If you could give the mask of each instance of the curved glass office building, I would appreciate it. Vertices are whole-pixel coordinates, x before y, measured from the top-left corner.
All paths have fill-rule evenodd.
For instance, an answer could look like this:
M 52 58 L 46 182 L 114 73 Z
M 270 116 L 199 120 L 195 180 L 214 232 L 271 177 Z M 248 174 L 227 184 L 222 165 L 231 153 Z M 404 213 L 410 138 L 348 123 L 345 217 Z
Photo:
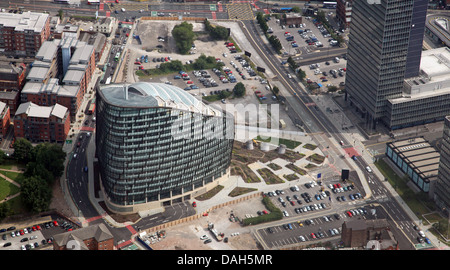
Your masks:
M 165 205 L 175 202 L 187 200 L 212 188 L 228 176 L 234 137 L 234 117 L 221 109 L 208 106 L 180 88 L 168 84 L 139 82 L 129 85 L 109 85 L 101 87 L 97 92 L 97 110 L 96 147 L 102 188 L 108 208 L 114 212 L 127 213 L 159 208 Z

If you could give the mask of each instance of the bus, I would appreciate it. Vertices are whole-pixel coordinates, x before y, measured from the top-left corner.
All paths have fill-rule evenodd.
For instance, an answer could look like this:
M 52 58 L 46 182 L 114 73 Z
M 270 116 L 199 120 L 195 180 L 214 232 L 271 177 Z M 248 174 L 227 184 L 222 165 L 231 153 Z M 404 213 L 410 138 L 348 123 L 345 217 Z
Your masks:
M 282 12 L 287 13 L 292 12 L 292 7 L 282 7 L 281 9 L 280 7 L 280 12 Z
M 54 3 L 66 4 L 70 4 L 70 0 L 54 0 Z
M 337 5 L 337 2 L 323 2 L 323 8 L 332 9 L 336 9 Z
M 95 97 L 90 101 L 88 109 L 86 113 L 86 114 L 91 115 L 94 113 L 95 109 L 96 102 L 96 98 Z
M 115 56 L 115 61 L 118 62 L 120 56 L 120 52 L 117 52 Z
M 100 0 L 89 0 L 86 2 L 90 5 L 100 5 Z

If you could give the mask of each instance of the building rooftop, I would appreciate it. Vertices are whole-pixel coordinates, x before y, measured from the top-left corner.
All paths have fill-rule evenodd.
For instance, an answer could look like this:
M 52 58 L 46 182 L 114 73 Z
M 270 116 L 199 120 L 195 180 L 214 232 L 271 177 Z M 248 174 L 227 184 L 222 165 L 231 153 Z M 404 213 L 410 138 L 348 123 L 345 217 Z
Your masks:
M 68 110 L 67 108 L 63 106 L 58 104 L 51 106 L 40 106 L 35 104 L 31 102 L 27 102 L 19 105 L 18 109 L 16 110 L 15 115 L 25 114 L 29 117 L 42 118 L 50 118 L 50 116 L 55 116 L 61 119 L 63 119 L 66 114 Z
M 0 24 L 4 27 L 13 27 L 15 31 L 26 31 L 41 32 L 44 28 L 46 22 L 49 18 L 49 14 L 28 11 L 21 14 L 8 13 L 4 12 L 0 12 Z
M 98 224 L 96 225 L 90 226 L 82 228 L 76 230 L 55 235 L 54 240 L 57 245 L 61 247 L 67 245 L 70 240 L 76 240 L 80 245 L 80 249 L 85 250 L 89 249 L 88 248 L 83 241 L 94 238 L 98 242 L 102 242 L 114 238 L 112 234 L 104 224 Z
M 105 86 L 101 86 L 100 91 L 107 102 L 117 106 L 126 107 L 134 107 L 138 108 L 145 107 L 168 107 L 200 113 L 208 115 L 220 116 L 222 113 L 198 100 L 189 93 L 182 89 L 175 86 L 162 83 L 157 83 L 139 82 L 128 85 L 116 84 Z
M 444 14 L 440 13 L 441 14 L 431 14 L 427 16 L 426 21 L 426 27 L 436 35 L 447 45 L 445 46 L 450 46 L 450 25 L 449 21 L 450 17 Z
M 404 162 L 408 163 L 410 167 L 414 169 L 421 176 L 430 180 L 435 176 L 437 175 L 439 166 L 440 156 L 439 152 L 433 147 L 422 137 L 416 137 L 418 138 L 407 139 L 399 141 L 389 143 L 390 148 L 392 148 Z
M 75 97 L 77 94 L 79 90 L 80 86 L 78 85 L 63 85 L 63 86 L 58 84 L 58 79 L 54 78 L 51 78 L 47 83 L 27 82 L 24 86 L 21 93 L 24 94 L 37 94 L 41 92 L 52 93 L 54 93 L 60 96 L 64 96 Z

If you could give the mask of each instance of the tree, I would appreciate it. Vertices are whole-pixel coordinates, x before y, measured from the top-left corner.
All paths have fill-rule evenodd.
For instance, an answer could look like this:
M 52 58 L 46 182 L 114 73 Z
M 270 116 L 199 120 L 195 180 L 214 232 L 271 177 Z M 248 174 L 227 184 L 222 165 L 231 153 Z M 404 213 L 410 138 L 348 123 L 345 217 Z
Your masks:
M 246 91 L 244 84 L 241 82 L 239 82 L 234 86 L 233 91 L 235 96 L 237 97 L 241 97 L 245 95 Z
M 19 138 L 14 142 L 13 147 L 14 151 L 13 156 L 19 163 L 26 163 L 30 161 L 31 159 L 31 154 L 33 147 L 31 143 L 27 139 L 23 138 Z
M 269 41 L 275 50 L 279 53 L 282 48 L 281 42 L 279 40 L 276 36 L 272 35 L 269 37 Z
M 37 212 L 47 211 L 50 204 L 52 194 L 49 185 L 43 180 L 38 177 L 30 177 L 23 180 L 21 187 L 21 197 L 23 202 L 30 211 Z
M 6 153 L 4 151 L 0 150 L 0 164 L 2 164 L 7 157 Z
M 288 63 L 291 68 L 291 69 L 295 71 L 298 67 L 298 65 L 295 61 L 290 55 L 287 60 Z
M 172 36 L 174 37 L 175 41 L 178 51 L 182 54 L 187 54 L 190 50 L 192 46 L 193 42 L 195 38 L 195 34 L 193 31 L 193 25 L 188 23 L 186 21 L 176 26 L 175 25 L 172 31 Z
M 338 89 L 338 87 L 334 86 L 329 86 L 328 88 L 328 92 L 336 92 Z
M 295 6 L 292 8 L 292 12 L 295 13 L 300 13 L 301 9 L 299 8 L 301 7 Z
M 207 32 L 209 32 L 211 38 L 215 40 L 226 40 L 229 36 L 229 30 L 226 28 L 222 26 L 217 25 L 213 27 L 207 19 L 205 19 L 205 28 Z
M 299 68 L 296 74 L 298 79 L 301 81 L 302 81 L 306 78 L 306 74 L 303 70 Z
M 58 15 L 61 21 L 62 20 L 63 20 L 64 15 L 64 11 L 65 10 L 61 9 L 59 10 L 58 11 Z
M 7 216 L 11 213 L 11 207 L 9 202 L 5 202 L 0 204 L 0 220 L 1 220 Z
M 279 91 L 280 91 L 278 87 L 277 86 L 273 86 L 272 90 L 275 95 L 278 95 Z

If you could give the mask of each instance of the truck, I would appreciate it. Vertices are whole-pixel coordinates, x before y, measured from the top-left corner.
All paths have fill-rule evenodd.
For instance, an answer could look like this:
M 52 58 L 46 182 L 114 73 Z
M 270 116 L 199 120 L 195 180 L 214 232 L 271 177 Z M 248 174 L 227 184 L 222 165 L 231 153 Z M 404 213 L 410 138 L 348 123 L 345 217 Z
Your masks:
M 280 129 L 284 129 L 286 126 L 286 124 L 284 120 L 282 119 L 280 119 L 279 122 L 280 126 L 279 124 Z
M 214 224 L 210 222 L 208 224 L 208 228 L 211 233 L 213 234 L 217 241 L 222 241 L 224 236 L 224 234 L 222 233 L 218 233 L 216 229 L 214 229 Z

